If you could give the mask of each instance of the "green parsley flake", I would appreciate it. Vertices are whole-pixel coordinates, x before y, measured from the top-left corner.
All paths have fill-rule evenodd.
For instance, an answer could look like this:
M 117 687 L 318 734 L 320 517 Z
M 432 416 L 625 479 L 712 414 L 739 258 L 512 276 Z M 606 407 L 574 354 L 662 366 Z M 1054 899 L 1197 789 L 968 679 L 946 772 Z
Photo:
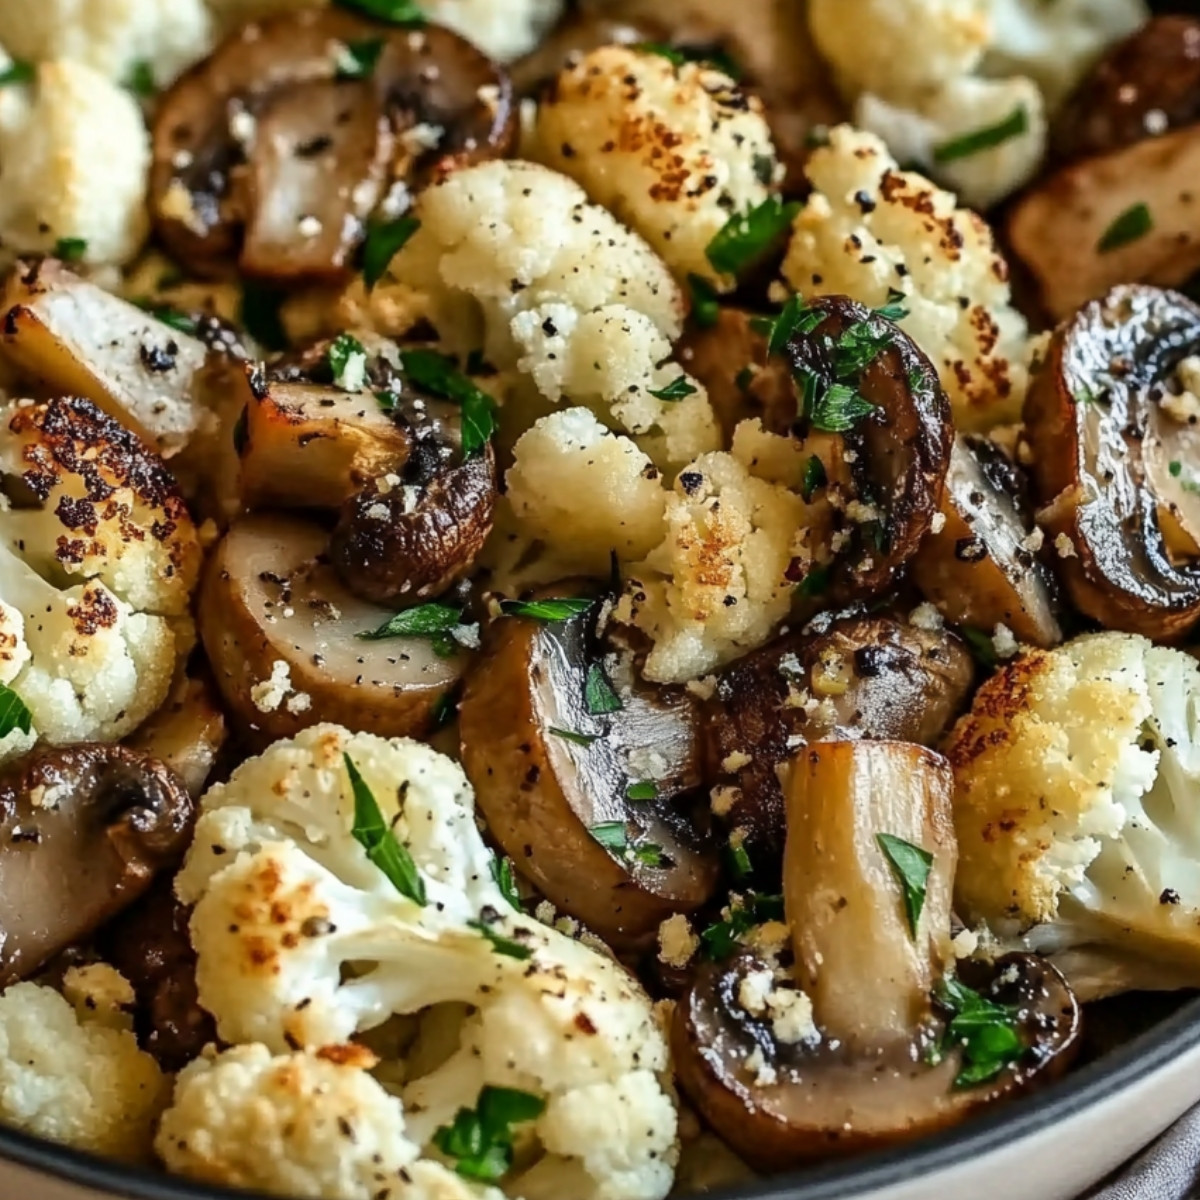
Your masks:
M 999 660 L 996 651 L 993 637 L 986 632 L 977 628 L 969 626 L 962 626 L 959 631 L 967 644 L 977 662 L 987 670 L 993 670 L 997 665 Z
M 753 323 L 755 328 L 767 337 L 767 356 L 781 355 L 785 352 L 789 343 L 794 336 L 811 334 L 825 318 L 826 314 L 819 310 L 808 308 L 799 294 L 795 294 L 788 299 L 778 316 Z
M 366 851 L 368 859 L 380 869 L 402 895 L 421 906 L 426 906 L 427 898 L 424 881 L 409 851 L 397 838 L 384 819 L 378 803 L 349 754 L 343 753 L 344 764 L 350 779 L 354 801 L 354 818 L 352 836 Z
M 658 390 L 649 389 L 649 394 L 660 401 L 669 402 L 679 401 L 697 393 L 697 389 L 688 379 L 685 375 L 681 375 L 663 388 Z
M 145 59 L 134 62 L 124 83 L 125 87 L 139 97 L 145 99 L 153 97 L 157 92 L 158 88 L 152 65 L 149 61 Z
M 514 1155 L 515 1127 L 534 1120 L 542 1114 L 546 1105 L 542 1098 L 524 1091 L 487 1085 L 480 1091 L 475 1110 L 460 1107 L 451 1125 L 441 1127 L 434 1133 L 433 1142 L 439 1151 L 454 1162 L 456 1173 L 465 1178 L 486 1183 L 498 1182 L 511 1169 Z
M 824 594 L 828 589 L 830 578 L 830 569 L 826 564 L 813 563 L 804 579 L 796 586 L 796 595 L 805 598 L 816 598 Z
M 482 453 L 496 429 L 496 414 L 494 401 L 468 378 L 456 369 L 451 359 L 434 351 L 418 349 L 400 352 L 404 371 L 413 384 L 441 398 L 457 403 L 461 411 L 462 437 L 462 452 L 466 459 Z
M 533 955 L 533 949 L 515 940 L 498 933 L 493 929 L 491 924 L 483 920 L 473 921 L 467 921 L 468 926 L 477 930 L 489 941 L 494 952 L 503 956 L 522 961 L 530 959 Z
M 420 220 L 411 216 L 403 216 L 392 221 L 373 221 L 369 223 L 361 254 L 363 278 L 366 290 L 370 292 L 383 277 L 394 257 L 420 228 Z
M 643 802 L 656 800 L 659 794 L 656 782 L 652 781 L 640 781 L 632 784 L 627 787 L 625 795 L 628 800 L 636 802 Z
M 888 298 L 884 305 L 875 310 L 878 315 L 893 322 L 899 322 L 908 316 L 910 310 L 903 305 L 907 298 L 905 294 L 895 289 L 889 289 Z
M 588 668 L 585 683 L 585 706 L 590 715 L 597 716 L 609 714 L 619 711 L 623 708 L 623 703 L 614 690 L 601 664 L 592 662 Z
M 933 161 L 938 164 L 950 163 L 993 149 L 1027 133 L 1030 128 L 1029 113 L 1023 104 L 1013 111 L 1008 117 L 997 123 L 968 133 L 940 144 L 933 149 Z
M 625 823 L 620 821 L 612 821 L 591 826 L 589 831 L 594 839 L 617 858 L 628 861 L 634 861 L 646 866 L 659 867 L 667 865 L 668 860 L 662 848 L 652 843 L 630 843 Z
M 239 317 L 241 325 L 250 336 L 266 350 L 279 351 L 288 348 L 288 338 L 281 319 L 281 307 L 286 294 L 283 290 L 262 284 L 246 282 L 243 286 Z
M 370 18 L 405 27 L 421 27 L 427 23 L 427 17 L 419 5 L 412 0 L 335 0 L 336 6 Z
M 16 730 L 27 736 L 31 731 L 33 719 L 31 711 L 16 692 L 5 684 L 0 684 L 0 741 Z
M 500 601 L 500 611 L 505 615 L 547 622 L 563 622 L 588 611 L 596 602 L 591 598 L 551 598 L 533 601 L 505 600 Z
M 801 207 L 798 202 L 783 202 L 778 196 L 772 196 L 749 212 L 732 216 L 707 246 L 706 255 L 713 268 L 724 275 L 739 275 L 764 258 L 785 236 Z
M 915 939 L 926 897 L 927 884 L 933 861 L 933 855 L 922 848 L 893 835 L 881 833 L 876 836 L 876 843 L 888 862 L 898 883 L 902 889 L 910 931 Z
M 779 921 L 783 919 L 783 896 L 751 893 L 744 896 L 740 905 L 730 906 L 728 917 L 704 929 L 700 934 L 701 942 L 708 957 L 717 961 L 724 960 L 736 952 L 740 939 L 757 926 L 770 921 Z
M 79 262 L 85 257 L 88 247 L 88 243 L 86 239 L 75 237 L 64 237 L 58 239 L 53 250 L 53 256 L 65 262 Z
M 516 884 L 513 863 L 508 857 L 497 857 L 492 860 L 491 867 L 491 873 L 493 878 L 506 901 L 515 909 L 519 910 L 521 906 L 519 893 Z
M 1018 1032 L 1018 1010 L 988 1000 L 951 976 L 943 980 L 935 994 L 938 1003 L 950 1016 L 936 1061 L 956 1049 L 962 1050 L 963 1065 L 955 1079 L 954 1086 L 961 1089 L 988 1082 L 1029 1052 Z
M 815 492 L 826 485 L 828 481 L 826 471 L 822 462 L 816 455 L 812 455 L 806 462 L 800 487 L 801 495 L 805 502 L 809 502 Z
M 32 62 L 21 60 L 13 60 L 8 66 L 0 70 L 0 87 L 14 85 L 21 85 L 33 82 L 36 78 L 36 66 Z
M 1127 209 L 1112 222 L 1101 238 L 1097 246 L 1098 252 L 1102 254 L 1110 253 L 1122 248 L 1142 238 L 1154 229 L 1154 221 L 1150 210 L 1146 203 L 1140 202 Z
M 842 383 L 835 383 L 816 395 L 811 405 L 806 405 L 807 414 L 814 428 L 822 432 L 843 433 L 852 429 L 862 420 L 875 412 L 876 408 L 849 385 Z
M 341 46 L 336 57 L 337 72 L 336 77 L 340 80 L 355 80 L 371 78 L 385 45 L 384 38 L 377 37 L 348 42 Z
M 702 277 L 693 273 L 688 275 L 688 283 L 692 302 L 691 315 L 698 328 L 710 328 L 716 325 L 719 319 L 720 307 L 717 291 L 709 281 Z
M 463 610 L 434 603 L 429 603 L 398 612 L 375 630 L 356 634 L 360 640 L 376 641 L 399 637 L 422 637 L 430 639 L 432 647 L 439 657 L 448 658 L 456 654 L 463 643 L 475 643 L 478 630 L 476 625 L 462 623 Z
M 598 740 L 600 735 L 589 735 L 552 726 L 548 730 L 550 734 L 561 739 L 580 746 L 588 747 Z
M 327 358 L 335 386 L 347 392 L 355 392 L 360 390 L 366 381 L 367 352 L 361 342 L 346 332 L 337 337 L 329 347 Z
M 735 878 L 740 880 L 749 876 L 752 871 L 752 862 L 743 842 L 734 843 L 731 839 L 729 846 L 729 857 L 731 870 Z

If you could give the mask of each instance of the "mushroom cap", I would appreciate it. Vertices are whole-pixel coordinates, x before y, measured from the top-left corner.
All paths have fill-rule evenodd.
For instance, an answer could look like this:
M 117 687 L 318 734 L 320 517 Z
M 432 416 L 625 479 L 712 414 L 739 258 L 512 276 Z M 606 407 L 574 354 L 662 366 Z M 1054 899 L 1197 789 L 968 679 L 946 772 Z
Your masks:
M 63 949 L 87 937 L 147 890 L 157 873 L 179 862 L 190 839 L 195 806 L 177 776 L 156 759 L 122 746 L 84 743 L 69 747 L 41 747 L 0 772 L 0 987 L 27 977 Z
M 1189 491 L 1196 438 L 1187 420 L 1176 421 L 1163 406 L 1181 363 L 1200 347 L 1200 307 L 1179 294 L 1145 286 L 1116 287 L 1102 299 L 1087 304 L 1055 333 L 1043 368 L 1027 395 L 1024 412 L 1026 435 L 1033 452 L 1032 470 L 1040 503 L 1039 521 L 1054 545 L 1054 566 L 1077 608 L 1109 628 L 1161 639 L 1179 636 L 1200 618 L 1200 564 L 1178 560 L 1164 536 L 1165 521 L 1200 535 L 1200 513 Z

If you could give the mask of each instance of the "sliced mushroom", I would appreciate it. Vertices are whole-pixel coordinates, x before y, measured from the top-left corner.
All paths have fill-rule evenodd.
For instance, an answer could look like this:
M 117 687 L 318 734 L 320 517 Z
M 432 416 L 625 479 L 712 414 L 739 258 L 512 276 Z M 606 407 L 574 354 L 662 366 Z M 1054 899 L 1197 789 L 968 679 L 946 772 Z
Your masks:
M 829 598 L 841 602 L 876 595 L 892 585 L 913 556 L 940 506 L 953 440 L 952 414 L 934 366 L 905 333 L 883 316 L 847 298 L 834 296 L 815 300 L 808 312 L 821 318 L 813 327 L 811 317 L 798 325 L 786 348 L 800 390 L 812 394 L 801 402 L 796 431 L 821 442 L 831 436 L 832 447 L 821 452 L 831 484 L 826 493 L 846 545 L 836 552 Z M 848 398 L 872 406 L 865 414 L 845 421 Z M 847 422 L 850 428 L 832 429 Z
M 638 14 L 637 19 L 629 19 L 586 8 L 575 8 L 546 37 L 538 47 L 512 65 L 510 70 L 515 91 L 519 96 L 536 96 L 574 59 L 581 58 L 593 50 L 609 45 L 665 44 L 670 38 L 666 27 L 648 14 Z
M 418 31 L 379 25 L 334 8 L 282 14 L 240 29 L 161 96 L 154 124 L 151 211 L 159 235 L 173 256 L 201 275 L 240 272 L 277 280 L 337 281 L 345 276 L 370 216 L 392 187 L 416 187 L 440 170 L 507 154 L 516 136 L 516 111 L 507 74 L 465 40 L 435 24 Z
M 1012 248 L 1039 283 L 1044 308 L 1056 321 L 1068 317 L 1080 304 L 1103 295 L 1111 286 L 1134 281 L 1177 287 L 1200 268 L 1200 222 L 1195 181 L 1200 170 L 1200 22 L 1194 18 L 1164 17 L 1151 21 L 1103 59 L 1067 103 L 1057 123 L 1056 144 L 1067 164 L 1029 190 L 1012 210 L 1007 230 Z
M 1200 618 L 1200 566 L 1193 557 L 1200 529 L 1198 437 L 1191 424 L 1200 402 L 1183 383 L 1192 353 L 1200 353 L 1200 307 L 1176 293 L 1143 286 L 1125 286 L 1088 305 L 1055 333 L 1045 365 L 1027 395 L 1024 416 L 1040 510 L 1038 519 L 1053 547 L 1055 568 L 1076 606 L 1106 627 L 1163 639 L 1180 635 Z
M 125 741 L 126 745 L 161 762 L 178 776 L 193 799 L 199 799 L 227 740 L 226 721 L 207 678 L 185 676 L 179 680 L 164 705 Z
M 290 736 L 320 721 L 334 721 L 352 729 L 387 736 L 424 736 L 436 722 L 439 710 L 465 671 L 466 653 L 440 657 L 432 640 L 415 637 L 364 640 L 360 637 L 381 627 L 394 614 L 355 598 L 340 581 L 326 558 L 327 534 L 320 525 L 271 513 L 236 521 L 210 561 L 198 601 L 198 626 L 216 681 L 237 724 L 255 745 Z
M 133 987 L 136 1000 L 134 1023 L 140 1043 L 167 1071 L 176 1071 L 199 1056 L 207 1044 L 218 1041 L 213 1019 L 199 1004 L 195 976 L 196 957 L 189 935 L 190 910 L 175 897 L 172 879 L 158 881 L 145 896 L 102 931 L 98 944 L 102 954 Z
M 477 669 L 469 676 L 459 711 L 462 760 L 491 833 L 524 876 L 555 905 L 615 945 L 626 947 L 645 941 L 666 917 L 698 908 L 712 895 L 718 873 L 715 849 L 692 817 L 702 781 L 699 715 L 694 698 L 682 690 L 650 687 L 635 681 L 627 657 L 601 654 L 591 639 L 598 601 L 591 611 L 561 623 L 502 616 L 489 628 Z M 614 702 L 596 704 L 597 677 L 611 685 Z M 596 712 L 619 702 L 621 708 L 595 716 Z M 554 591 L 556 597 L 575 593 L 565 587 Z
M 942 506 L 943 523 L 928 534 L 912 563 L 912 580 L 948 621 L 992 632 L 998 623 L 1007 627 L 1019 641 L 1050 648 L 1062 640 L 1062 632 L 1055 617 L 1056 601 L 1053 578 L 1036 555 L 1043 539 L 1030 514 L 1025 512 L 1018 468 L 991 442 L 959 436 L 954 443 Z
M 37 750 L 0 773 L 0 987 L 27 977 L 65 948 L 85 938 L 144 893 L 157 873 L 177 863 L 190 841 L 194 804 L 176 776 L 159 761 L 122 746 L 82 744 Z
M 274 379 L 259 363 L 240 368 L 239 390 L 245 395 L 245 437 L 241 452 L 240 487 L 243 501 L 250 509 L 274 506 L 336 509 L 366 486 L 370 480 L 404 469 L 413 443 L 410 429 L 387 414 L 370 390 L 351 392 L 315 383 Z
M 790 635 L 734 663 L 722 673 L 704 712 L 707 776 L 714 785 L 714 807 L 729 827 L 745 831 L 747 852 L 755 869 L 778 866 L 784 843 L 784 799 L 777 769 L 794 755 L 797 745 L 836 739 L 881 738 L 934 745 L 966 704 L 974 676 L 973 659 L 960 639 L 944 629 L 928 630 L 882 616 L 842 618 L 820 623 L 819 629 Z
M 949 942 L 951 891 L 956 854 L 951 816 L 952 776 L 945 760 L 927 750 L 899 743 L 844 742 L 813 745 L 798 755 L 791 774 L 784 900 L 795 953 L 790 971 L 750 953 L 704 967 L 673 1015 L 672 1049 L 682 1089 L 715 1130 L 754 1167 L 773 1172 L 816 1157 L 864 1151 L 919 1136 L 962 1120 L 978 1108 L 1060 1073 L 1078 1042 L 1080 1006 L 1054 967 L 1032 956 L 1017 955 L 961 973 L 987 1000 L 1010 1007 L 1017 1046 L 1012 1056 L 999 1056 L 976 1086 L 959 1086 L 964 1050 L 948 1038 L 934 993 L 953 957 Z M 922 908 L 915 920 L 880 838 L 885 834 L 928 856 Z M 796 1011 L 795 985 L 811 999 L 813 1026 L 779 1019 L 779 1013 Z M 777 990 L 763 997 L 763 980 Z

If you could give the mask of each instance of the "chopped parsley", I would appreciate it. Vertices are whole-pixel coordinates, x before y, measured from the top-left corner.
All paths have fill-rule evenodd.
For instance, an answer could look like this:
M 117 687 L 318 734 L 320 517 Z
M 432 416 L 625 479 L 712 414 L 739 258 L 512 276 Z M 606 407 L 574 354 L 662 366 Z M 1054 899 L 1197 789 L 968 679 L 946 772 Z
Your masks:
M 809 502 L 816 491 L 827 484 L 828 480 L 825 468 L 821 460 L 816 455 L 812 455 L 806 462 L 800 487 L 801 495 L 805 502 Z
M 400 396 L 394 391 L 389 389 L 374 392 L 374 396 L 381 410 L 387 414 L 391 414 L 395 412 L 400 402 Z
M 876 836 L 876 843 L 888 862 L 897 881 L 902 889 L 910 931 L 915 939 L 926 897 L 928 878 L 932 867 L 933 855 L 924 849 L 891 834 L 881 833 Z
M 812 333 L 825 318 L 826 314 L 818 310 L 807 308 L 802 297 L 795 293 L 787 301 L 778 315 L 773 318 L 764 318 L 754 323 L 754 327 L 767 337 L 767 352 L 769 356 L 783 353 L 792 337 L 797 334 L 806 335 Z
M 704 929 L 700 934 L 701 942 L 708 957 L 718 961 L 730 957 L 737 949 L 740 938 L 757 926 L 769 921 L 783 920 L 783 896 L 752 893 L 743 897 L 741 905 L 730 905 L 728 917 Z
M 153 300 L 146 296 L 135 301 L 138 307 L 142 309 L 155 319 L 181 332 L 191 335 L 196 335 L 198 328 L 197 321 L 191 316 L 169 305 L 156 304 Z
M 722 49 L 714 47 L 673 46 L 665 43 L 649 41 L 636 45 L 635 49 L 667 59 L 677 68 L 691 62 L 701 63 L 721 71 L 736 81 L 740 76 L 740 69 L 732 57 Z M 768 185 L 771 181 L 772 175 L 762 182 Z
M 240 323 L 247 333 L 266 350 L 274 351 L 286 349 L 289 343 L 280 314 L 281 306 L 286 293 L 282 289 L 247 281 L 243 286 L 240 314 Z
M 681 375 L 663 388 L 658 390 L 649 389 L 649 394 L 660 401 L 669 402 L 679 401 L 697 393 L 697 389 L 688 379 L 685 375 Z
M 684 65 L 689 61 L 687 56 L 682 50 L 665 43 L 647 41 L 637 44 L 634 48 L 642 53 L 651 54 L 665 59 L 677 67 Z
M 511 1169 L 514 1155 L 515 1126 L 537 1119 L 545 1109 L 545 1101 L 534 1094 L 515 1089 L 486 1085 L 480 1092 L 475 1109 L 460 1108 L 451 1124 L 437 1129 L 432 1140 L 439 1151 L 454 1162 L 456 1172 L 462 1177 L 486 1183 L 498 1182 Z
M 830 568 L 824 564 L 814 563 L 804 578 L 796 587 L 796 595 L 805 598 L 815 598 L 824 594 L 828 589 L 830 577 Z
M 688 275 L 688 282 L 692 305 L 692 317 L 699 328 L 710 328 L 716 325 L 719 319 L 720 307 L 718 293 L 711 283 L 701 276 L 693 273 Z
M 401 352 L 402 365 L 406 374 L 415 385 L 439 397 L 457 403 L 461 408 L 462 450 L 464 457 L 469 458 L 483 451 L 496 429 L 495 402 L 468 378 L 456 369 L 451 359 L 432 350 L 416 349 Z
M 373 631 L 360 632 L 357 636 L 360 640 L 374 641 L 400 637 L 422 637 L 430 639 L 432 647 L 440 657 L 448 658 L 458 652 L 461 637 L 472 643 L 478 626 L 463 624 L 463 610 L 435 603 L 427 603 L 397 613 Z
M 338 80 L 356 80 L 369 78 L 373 74 L 385 44 L 383 38 L 377 37 L 346 42 L 340 49 L 336 57 L 336 76 Z
M 892 334 L 890 330 L 873 331 L 869 323 L 865 321 L 849 325 L 839 337 L 834 347 L 834 369 L 839 380 L 847 380 L 864 372 L 892 342 Z
M 420 220 L 411 216 L 403 216 L 391 221 L 373 221 L 369 222 L 361 253 L 362 271 L 365 289 L 370 292 L 385 274 L 393 258 L 420 228 Z
M 13 60 L 8 66 L 0 70 L 0 87 L 12 85 L 26 84 L 34 81 L 36 77 L 36 67 L 34 63 L 22 60 Z
M 598 740 L 600 735 L 585 734 L 552 726 L 547 730 L 552 735 L 573 744 L 588 747 Z
M 876 408 L 849 385 L 844 383 L 835 383 L 822 390 L 819 380 L 813 377 L 817 384 L 811 403 L 808 403 L 808 393 L 806 388 L 806 415 L 816 430 L 832 433 L 843 433 L 852 429 L 864 418 L 875 412 Z
M 595 602 L 592 598 L 554 598 L 530 601 L 510 600 L 502 600 L 499 607 L 501 612 L 506 615 L 547 622 L 562 622 L 586 612 Z
M 626 824 L 620 820 L 598 824 L 590 827 L 589 832 L 599 844 L 619 858 L 653 867 L 667 866 L 668 860 L 661 846 L 649 842 L 630 843 Z
M 965 1088 L 988 1082 L 1027 1053 L 1028 1049 L 1018 1034 L 1018 1010 L 990 1001 L 951 976 L 942 981 L 935 994 L 936 1000 L 950 1018 L 940 1047 L 933 1056 L 934 1063 L 956 1048 L 962 1049 L 963 1064 L 954 1081 L 955 1088 Z
M 427 903 L 425 884 L 409 851 L 397 838 L 384 819 L 378 804 L 355 764 L 348 754 L 343 753 L 344 764 L 351 782 L 354 801 L 354 817 L 352 836 L 366 851 L 368 859 L 380 869 L 402 895 L 421 906 Z
M 743 842 L 734 843 L 731 839 L 728 847 L 730 868 L 735 878 L 739 880 L 744 879 L 752 873 L 752 862 Z
M 627 787 L 625 794 L 627 800 L 637 802 L 653 801 L 658 798 L 659 793 L 657 785 L 653 780 L 636 782 Z
M 778 196 L 773 196 L 748 212 L 732 216 L 714 237 L 705 250 L 710 264 L 722 274 L 735 275 L 741 274 L 764 257 L 786 233 L 802 205 L 796 202 L 783 202 Z
M 367 353 L 361 342 L 351 334 L 343 333 L 334 340 L 328 349 L 327 358 L 335 386 L 347 392 L 356 392 L 362 388 L 366 380 Z
M 909 315 L 909 310 L 903 305 L 907 297 L 901 292 L 890 287 L 886 303 L 875 310 L 878 314 L 888 320 L 895 322 L 902 320 Z
M 1154 227 L 1153 217 L 1146 203 L 1139 202 L 1121 213 L 1110 225 L 1100 239 L 1097 245 L 1098 253 L 1105 254 L 1118 250 L 1142 238 L 1152 231 Z
M 82 260 L 88 251 L 88 243 L 86 239 L 75 237 L 64 237 L 58 239 L 54 247 L 53 253 L 55 257 L 65 262 L 78 262 Z
M 601 664 L 592 662 L 588 668 L 585 683 L 585 706 L 590 715 L 597 716 L 609 714 L 619 711 L 623 708 L 623 703 L 614 690 Z
M 337 6 L 364 16 L 397 25 L 409 27 L 419 27 L 427 24 L 427 17 L 415 0 L 335 0 Z
M 933 161 L 938 164 L 954 162 L 993 149 L 1027 133 L 1030 127 L 1028 110 L 1021 104 L 1006 118 L 990 126 L 984 127 L 941 143 L 933 148 Z
M 32 731 L 32 713 L 18 694 L 8 686 L 0 683 L 0 741 L 16 730 L 27 735 Z
M 1182 464 L 1178 461 L 1171 461 L 1169 464 L 1169 474 L 1173 477 L 1180 477 L 1182 470 Z
M 988 670 L 994 669 L 999 661 L 992 636 L 980 629 L 969 626 L 962 626 L 959 631 L 966 642 L 973 656 L 979 664 Z
M 440 696 L 435 703 L 432 713 L 432 730 L 436 731 L 450 724 L 457 715 L 458 709 L 458 704 L 454 691 L 447 691 Z
M 495 953 L 521 961 L 530 959 L 533 955 L 532 949 L 514 940 L 496 932 L 488 922 L 482 919 L 467 922 L 468 926 L 477 930 L 488 940 Z M 494 913 L 494 910 L 485 910 L 485 915 L 489 912 Z
M 506 857 L 497 857 L 492 860 L 491 867 L 491 874 L 505 900 L 515 909 L 519 910 L 521 906 L 519 893 L 517 889 L 512 861 Z

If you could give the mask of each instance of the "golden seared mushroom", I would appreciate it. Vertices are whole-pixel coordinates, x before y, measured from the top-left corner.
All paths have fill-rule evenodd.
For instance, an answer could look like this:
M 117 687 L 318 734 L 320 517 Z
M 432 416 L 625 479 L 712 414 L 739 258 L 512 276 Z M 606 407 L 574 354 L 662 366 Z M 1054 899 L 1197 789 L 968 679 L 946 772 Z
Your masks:
M 974 662 L 963 641 L 945 629 L 925 629 L 880 615 L 821 619 L 805 632 L 788 635 L 733 664 L 720 675 L 713 695 L 705 703 L 703 720 L 708 778 L 713 784 L 713 807 L 725 826 L 735 831 L 754 869 L 778 867 L 784 844 L 784 797 L 777 770 L 795 754 L 798 745 L 836 739 L 878 738 L 935 745 L 965 706 L 974 678 Z
M 190 840 L 195 806 L 177 777 L 159 761 L 125 747 L 81 743 L 75 746 L 36 750 L 0 773 L 0 987 L 26 977 L 67 947 L 87 937 L 144 893 L 157 873 L 177 864 Z
M 940 506 L 954 438 L 950 407 L 932 364 L 905 333 L 883 315 L 844 297 L 823 297 L 805 309 L 794 299 L 776 323 L 772 346 L 786 340 L 784 352 L 791 365 L 800 397 L 795 432 L 819 448 L 828 484 L 821 489 L 835 516 L 834 558 L 827 597 L 839 603 L 881 593 L 895 581 L 915 553 Z
M 6 280 L 0 324 L 0 352 L 14 367 L 53 395 L 84 396 L 167 458 L 179 452 L 199 429 L 204 413 L 193 394 L 197 376 L 206 362 L 207 348 L 200 339 L 162 322 L 134 305 L 77 276 L 55 259 L 18 263 Z
M 1037 280 L 1045 309 L 1056 321 L 1068 316 L 1081 304 L 1104 294 L 1112 286 L 1130 281 L 1179 286 L 1200 268 L 1200 218 L 1197 214 L 1196 183 L 1200 166 L 1200 18 L 1167 15 L 1153 19 L 1108 53 L 1065 105 L 1052 136 L 1063 166 L 1029 189 L 1013 207 L 1008 224 L 1009 241 L 1015 253 Z
M 248 508 L 286 507 L 335 509 L 359 492 L 372 479 L 402 470 L 412 448 L 412 432 L 386 412 L 373 392 L 366 387 L 350 391 L 303 380 L 281 379 L 262 364 L 241 364 L 231 369 L 230 383 L 244 396 L 244 434 L 241 447 L 240 492 Z
M 694 698 L 681 689 L 650 687 L 634 681 L 630 660 L 618 654 L 603 654 L 592 638 L 600 601 L 579 599 L 576 588 L 566 588 L 516 609 L 531 616 L 500 616 L 488 630 L 477 668 L 469 675 L 459 710 L 462 761 L 488 828 L 522 875 L 559 908 L 614 945 L 629 947 L 646 941 L 666 917 L 698 908 L 712 895 L 719 874 L 715 847 L 695 819 L 702 781 L 699 715 Z M 566 619 L 540 619 L 538 614 L 562 616 L 564 599 L 585 608 Z
M 417 30 L 378 24 L 334 8 L 281 14 L 240 29 L 160 96 L 154 124 L 150 204 L 155 229 L 172 256 L 202 276 L 240 273 L 278 281 L 339 281 L 345 278 L 376 208 L 396 217 L 407 194 L 444 169 L 507 155 L 516 137 L 516 110 L 508 77 L 498 65 L 448 29 L 433 25 Z
M 1020 642 L 1048 648 L 1063 640 L 1056 616 L 1056 597 L 1053 577 L 1038 557 L 1043 538 L 1026 506 L 1021 470 L 987 439 L 958 436 L 952 452 L 942 507 L 942 522 L 936 522 L 912 561 L 912 580 L 947 620 L 991 633 L 998 624 L 1007 627 Z
M 420 621 L 410 634 L 367 639 L 392 621 L 393 612 L 357 599 L 340 581 L 327 559 L 328 533 L 318 524 L 274 514 L 246 516 L 232 526 L 210 561 L 198 600 L 198 628 L 219 688 L 238 726 L 256 746 L 291 735 L 320 721 L 332 721 L 354 730 L 389 736 L 423 736 L 435 726 L 465 668 L 468 657 L 453 633 L 470 643 L 474 628 L 458 625 L 456 610 L 438 606 L 439 627 L 422 634 Z
M 1200 349 L 1200 307 L 1176 293 L 1144 286 L 1122 286 L 1084 307 L 1055 333 L 1045 364 L 1026 397 L 1024 416 L 1042 525 L 1051 544 L 1051 560 L 1076 607 L 1108 628 L 1162 639 L 1180 636 L 1200 618 L 1200 438 L 1193 425 L 1200 413 Z
M 208 677 L 182 677 L 161 708 L 124 741 L 126 746 L 160 761 L 178 776 L 192 798 L 199 799 L 225 745 L 228 732 L 225 718 Z
M 751 1165 L 765 1171 L 780 1171 L 814 1158 L 869 1150 L 920 1136 L 963 1120 L 984 1105 L 1019 1092 L 1064 1071 L 1079 1041 L 1080 1006 L 1055 968 L 1031 955 L 1012 955 L 991 966 L 960 964 L 958 976 L 949 974 L 951 895 L 956 852 L 951 814 L 952 777 L 947 762 L 929 750 L 897 742 L 843 742 L 812 745 L 796 756 L 790 779 L 783 905 L 792 935 L 792 964 L 748 952 L 704 966 L 674 1012 L 672 1055 L 684 1093 L 716 1132 Z

